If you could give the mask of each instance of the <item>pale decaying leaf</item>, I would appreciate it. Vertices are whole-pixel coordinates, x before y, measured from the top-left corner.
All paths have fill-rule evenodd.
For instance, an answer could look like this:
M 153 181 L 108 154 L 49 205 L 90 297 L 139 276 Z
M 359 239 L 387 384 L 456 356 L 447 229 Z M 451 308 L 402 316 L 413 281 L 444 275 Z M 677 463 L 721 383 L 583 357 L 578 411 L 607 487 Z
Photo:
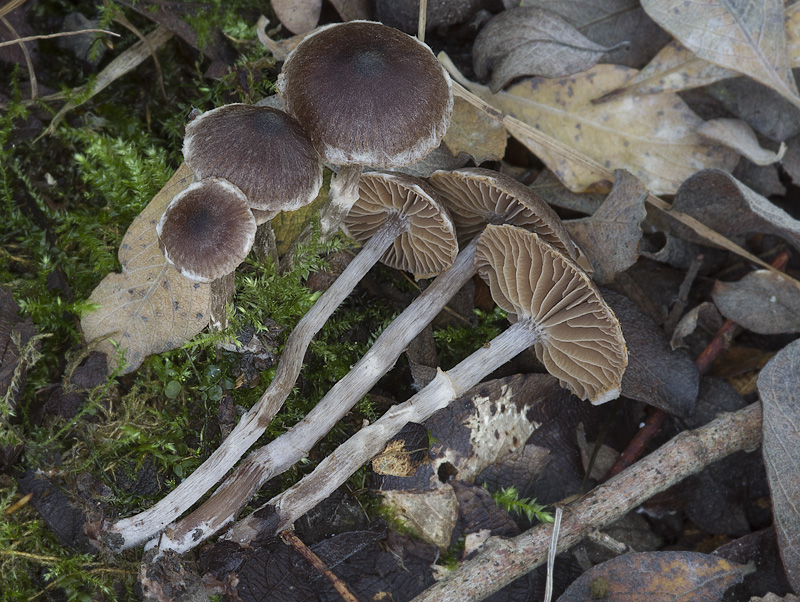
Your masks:
M 788 580 L 795 591 L 800 591 L 800 513 L 797 502 L 800 497 L 800 447 L 796 443 L 800 437 L 800 341 L 796 340 L 778 353 L 760 372 L 757 385 L 763 408 L 763 439 L 762 450 L 770 488 L 774 520 L 781 557 Z
M 737 282 L 716 282 L 712 291 L 712 299 L 722 314 L 748 330 L 761 334 L 774 334 L 800 332 L 800 290 L 793 281 L 782 275 L 765 270 L 758 270 L 747 275 Z
M 642 5 L 649 16 L 699 57 L 717 65 L 745 74 L 773 89 L 795 105 L 800 107 L 800 97 L 791 69 L 784 25 L 784 8 L 782 0 L 761 0 L 757 2 L 736 2 L 732 0 L 706 0 L 702 2 L 687 2 L 683 0 L 642 0 Z
M 321 12 L 322 4 L 322 0 L 272 0 L 271 3 L 273 10 L 283 26 L 294 34 L 301 34 L 309 32 L 317 25 Z
M 617 98 L 604 104 L 592 104 L 592 100 L 623 86 L 637 71 L 623 67 L 600 64 L 587 71 L 568 78 L 549 80 L 538 78 L 523 81 L 498 94 L 492 94 L 486 87 L 469 83 L 469 90 L 488 103 L 567 145 L 609 169 L 626 169 L 641 180 L 653 194 L 673 194 L 686 178 L 708 166 L 732 171 L 739 157 L 733 150 L 708 143 L 694 131 L 704 122 L 677 95 L 669 94 Z M 538 155 L 569 189 L 583 192 L 597 182 L 596 174 L 541 146 L 529 149 Z M 518 133 L 509 130 L 516 138 Z
M 800 221 L 796 220 L 762 196 L 753 191 L 729 174 L 718 170 L 705 170 L 686 180 L 677 192 L 672 208 L 674 212 L 687 214 L 705 224 L 713 224 L 716 231 L 727 237 L 738 237 L 752 233 L 765 233 L 781 237 L 796 248 L 800 250 Z M 692 242 L 707 244 L 685 228 L 676 225 L 673 229 L 674 233 Z
M 640 68 L 662 47 L 671 39 L 669 35 L 649 18 L 642 8 L 638 0 L 582 0 L 578 2 L 566 2 L 562 0 L 517 0 L 513 5 L 536 7 L 550 11 L 562 17 L 589 39 L 603 46 L 614 46 L 628 41 L 630 45 L 609 53 L 604 57 L 603 62 L 624 65 L 635 68 Z
M 739 72 L 716 65 L 701 58 L 674 39 L 662 49 L 624 88 L 612 93 L 611 97 L 618 94 L 643 94 L 667 92 L 677 92 L 711 84 L 726 79 L 739 76 Z M 787 49 L 791 68 L 800 68 L 800 2 L 785 9 L 785 29 L 787 37 Z
M 786 145 L 782 142 L 778 152 L 773 152 L 761 147 L 755 133 L 747 123 L 738 119 L 719 118 L 707 121 L 698 128 L 698 133 L 712 141 L 729 147 L 737 151 L 757 165 L 764 166 L 781 161 L 786 151 Z
M 718 66 L 698 57 L 691 51 L 677 41 L 673 40 L 658 52 L 648 64 L 622 88 L 610 93 L 604 100 L 608 100 L 622 94 L 656 94 L 666 92 L 677 92 L 707 85 L 724 79 L 740 76 L 738 72 Z
M 625 170 L 616 170 L 614 187 L 606 200 L 591 217 L 565 222 L 565 226 L 570 235 L 586 254 L 594 268 L 593 280 L 601 284 L 611 282 L 617 275 L 635 263 L 639 255 L 639 244 L 642 234 L 639 225 L 646 216 L 644 202 L 648 193 L 640 181 Z
M 731 562 L 720 557 L 694 552 L 668 551 L 664 552 L 648 552 L 627 554 L 592 567 L 571 584 L 559 598 L 559 602 L 581 602 L 601 598 L 611 600 L 641 601 L 692 600 L 720 600 L 727 589 L 742 580 L 753 568 Z M 599 597 L 595 589 L 599 583 L 603 594 Z
M 124 355 L 123 374 L 135 370 L 147 355 L 177 348 L 205 328 L 209 321 L 210 285 L 190 281 L 182 276 L 177 269 L 167 262 L 159 248 L 155 227 L 172 197 L 190 184 L 193 178 L 191 171 L 184 163 L 161 190 L 133 222 L 123 238 L 119 252 L 122 274 L 113 273 L 106 276 L 90 295 L 89 302 L 99 304 L 99 309 L 85 315 L 81 323 L 87 342 L 96 344 L 96 349 L 107 354 L 110 370 L 117 367 L 117 344 Z
M 454 101 L 454 107 L 452 117 L 443 141 L 454 157 L 463 152 L 470 156 L 478 165 L 486 161 L 498 161 L 504 156 L 507 140 L 507 133 L 502 124 L 491 118 L 482 111 L 463 99 L 456 97 Z
M 555 13 L 535 7 L 519 7 L 504 11 L 492 18 L 484 27 L 476 38 L 473 48 L 473 63 L 476 74 L 482 81 L 489 77 L 489 88 L 496 93 L 515 78 L 538 75 L 549 78 L 562 77 L 586 70 L 598 62 L 605 53 L 617 48 L 606 48 L 585 37 L 567 21 Z

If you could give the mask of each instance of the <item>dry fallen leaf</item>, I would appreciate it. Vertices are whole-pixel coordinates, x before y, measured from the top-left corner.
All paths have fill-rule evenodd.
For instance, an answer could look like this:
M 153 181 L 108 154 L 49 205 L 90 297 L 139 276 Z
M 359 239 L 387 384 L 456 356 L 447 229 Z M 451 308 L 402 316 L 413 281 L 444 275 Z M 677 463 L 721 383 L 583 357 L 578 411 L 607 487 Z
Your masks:
M 294 34 L 302 34 L 308 32 L 315 28 L 321 14 L 322 0 L 272 0 L 271 3 L 273 10 L 283 26 Z
M 458 157 L 461 152 L 468 154 L 478 166 L 484 161 L 500 161 L 504 155 L 507 141 L 507 133 L 503 125 L 462 98 L 455 97 L 452 117 L 443 141 L 454 157 Z
M 737 282 L 716 282 L 712 291 L 712 299 L 722 314 L 748 330 L 761 334 L 774 334 L 800 332 L 800 291 L 793 281 L 779 274 L 765 270 L 758 270 L 747 275 Z
M 755 232 L 766 233 L 781 237 L 800 250 L 800 221 L 794 219 L 767 199 L 748 188 L 730 174 L 717 170 L 705 170 L 686 180 L 677 192 L 672 208 L 676 212 L 685 213 L 705 224 L 713 224 L 716 231 L 727 237 L 732 238 Z M 683 227 L 676 226 L 675 233 L 685 239 L 698 244 L 707 244 Z
M 604 54 L 619 47 L 607 48 L 595 43 L 584 36 L 567 21 L 555 13 L 534 7 L 518 7 L 501 12 L 487 23 L 476 38 L 473 48 L 473 65 L 478 78 L 485 80 L 489 76 L 489 88 L 496 93 L 513 80 L 520 77 L 538 75 L 549 78 L 564 77 L 587 69 L 597 63 Z
M 649 16 L 699 57 L 717 65 L 745 74 L 775 90 L 795 105 L 800 107 L 800 96 L 791 70 L 784 21 L 784 8 L 782 0 L 762 0 L 758 3 L 736 2 L 729 0 L 706 0 L 702 2 L 687 2 L 683 0 L 642 0 L 642 5 Z
M 552 171 L 545 169 L 538 176 L 530 188 L 547 200 L 548 204 L 587 215 L 591 215 L 600 207 L 608 195 L 597 193 L 578 193 L 570 191 L 558 179 Z
M 586 254 L 594 268 L 593 280 L 601 284 L 611 282 L 617 275 L 635 263 L 639 255 L 639 245 L 642 235 L 639 225 L 646 216 L 644 204 L 648 191 L 639 180 L 624 170 L 616 170 L 614 187 L 606 200 L 591 217 L 564 222 L 570 235 Z
M 329 0 L 334 7 L 343 21 L 362 20 L 373 20 L 373 12 L 370 0 Z
M 800 447 L 796 443 L 800 437 L 800 390 L 798 376 L 800 372 L 800 341 L 796 340 L 778 353 L 760 372 L 757 385 L 763 408 L 763 455 L 772 498 L 773 515 L 783 564 L 790 584 L 795 591 L 800 591 L 800 546 L 797 541 L 800 530 L 800 513 L 797 502 L 800 497 Z
M 638 0 L 582 0 L 578 2 L 566 2 L 561 0 L 517 0 L 506 4 L 506 8 L 517 5 L 541 8 L 560 15 L 586 37 L 603 46 L 616 46 L 622 42 L 630 42 L 629 46 L 611 52 L 604 57 L 604 62 L 623 65 L 634 68 L 642 68 L 657 51 L 670 41 L 670 36 L 646 15 Z
M 613 291 L 603 290 L 603 296 L 619 320 L 629 353 L 629 362 L 622 380 L 622 395 L 661 409 L 672 415 L 685 417 L 693 414 L 699 390 L 699 374 L 696 366 L 685 350 L 674 351 L 669 346 L 663 331 L 652 319 L 640 311 L 630 299 Z
M 592 104 L 592 100 L 620 87 L 636 74 L 636 70 L 618 66 L 600 64 L 589 70 L 568 78 L 552 80 L 533 78 L 510 87 L 508 91 L 493 95 L 486 87 L 470 83 L 469 89 L 488 103 L 582 153 L 608 168 L 627 169 L 642 181 L 653 194 L 673 194 L 685 179 L 700 170 L 709 167 L 732 170 L 739 156 L 732 150 L 707 142 L 694 131 L 704 122 L 675 94 L 666 94 L 617 98 L 604 104 Z M 597 175 L 547 149 L 539 147 L 532 149 L 569 189 L 582 192 L 597 182 Z
M 165 351 L 178 347 L 205 328 L 209 321 L 210 285 L 190 281 L 182 276 L 177 269 L 167 262 L 160 250 L 155 228 L 169 201 L 192 182 L 193 173 L 183 163 L 173 176 L 133 222 L 123 238 L 119 252 L 122 274 L 108 274 L 90 295 L 89 302 L 100 305 L 97 310 L 83 316 L 81 324 L 88 343 L 95 343 L 97 350 L 106 353 L 110 369 L 116 369 L 118 357 L 116 344 L 125 355 L 121 373 L 128 373 L 136 369 L 148 355 Z
M 782 159 L 786 151 L 786 145 L 782 143 L 777 153 L 761 147 L 755 133 L 747 123 L 741 120 L 720 118 L 707 121 L 700 126 L 697 131 L 703 136 L 714 142 L 725 145 L 736 151 L 757 165 L 763 166 L 778 162 Z
M 742 580 L 745 575 L 753 570 L 718 557 L 694 552 L 677 552 L 648 552 L 627 554 L 593 567 L 571 584 L 560 598 L 559 602 L 584 602 L 588 600 L 603 599 L 630 602 L 663 602 L 681 600 L 721 600 L 725 590 Z

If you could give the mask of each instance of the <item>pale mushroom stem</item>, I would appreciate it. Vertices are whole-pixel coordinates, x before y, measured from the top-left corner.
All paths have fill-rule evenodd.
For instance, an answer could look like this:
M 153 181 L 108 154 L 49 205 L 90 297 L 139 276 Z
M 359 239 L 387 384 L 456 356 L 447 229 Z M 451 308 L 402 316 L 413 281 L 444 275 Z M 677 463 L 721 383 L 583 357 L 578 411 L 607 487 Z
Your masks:
M 107 529 L 106 543 L 114 550 L 127 549 L 148 539 L 187 510 L 229 471 L 234 465 L 260 437 L 291 391 L 302 367 L 303 358 L 310 342 L 335 310 L 369 270 L 383 255 L 395 240 L 407 228 L 407 219 L 400 214 L 395 214 L 386 221 L 344 271 L 299 322 L 288 338 L 274 378 L 259 400 L 242 418 L 227 438 L 211 456 L 176 488 L 151 508 L 134 516 L 118 520 Z
M 447 372 L 440 371 L 431 383 L 405 402 L 393 407 L 376 422 L 360 430 L 321 462 L 313 472 L 238 523 L 223 537 L 244 544 L 255 536 L 267 534 L 265 529 L 274 532 L 282 531 L 330 495 L 364 464 L 383 450 L 387 442 L 409 422 L 422 422 L 481 381 L 486 376 L 538 341 L 543 333 L 531 320 L 520 320 Z
M 355 203 L 359 198 L 359 183 L 363 168 L 359 165 L 342 166 L 339 171 L 332 176 L 329 189 L 329 197 L 327 203 L 321 208 L 320 212 L 318 240 L 322 242 L 327 240 L 337 231 Z M 280 265 L 280 271 L 283 273 L 292 269 L 297 248 L 301 245 L 309 242 L 314 234 L 313 224 L 309 224 L 292 244 L 291 248 L 284 256 Z
M 312 447 L 334 427 L 395 363 L 414 337 L 437 316 L 446 304 L 475 273 L 474 261 L 477 242 L 477 237 L 459 253 L 452 267 L 434 279 L 431 285 L 391 322 L 367 352 L 341 380 L 336 383 L 307 416 L 290 430 L 266 445 L 251 453 L 234 472 L 203 505 L 180 521 L 159 538 L 159 549 L 171 549 L 182 553 L 196 546 L 233 520 L 241 509 L 267 480 L 286 471 L 309 453 Z

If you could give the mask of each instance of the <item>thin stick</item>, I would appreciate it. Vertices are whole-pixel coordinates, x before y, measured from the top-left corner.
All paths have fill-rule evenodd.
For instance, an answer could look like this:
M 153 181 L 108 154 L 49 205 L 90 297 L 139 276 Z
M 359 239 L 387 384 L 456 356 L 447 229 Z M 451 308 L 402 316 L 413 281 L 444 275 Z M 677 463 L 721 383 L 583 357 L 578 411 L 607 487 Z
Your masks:
M 117 37 L 121 37 L 120 34 L 107 30 L 101 29 L 84 29 L 80 30 L 67 32 L 60 32 L 52 34 L 44 34 L 18 38 L 10 41 L 0 42 L 0 47 L 29 41 L 49 39 L 83 34 L 88 33 L 101 33 Z
M 312 564 L 317 571 L 329 581 L 345 602 L 358 602 L 357 598 L 352 594 L 346 584 L 309 548 L 305 544 L 296 534 L 293 530 L 286 530 L 281 535 L 282 540 L 290 545 L 310 563 Z
M 425 35 L 427 15 L 427 0 L 420 0 L 418 23 L 418 32 L 417 36 L 420 42 L 425 42 Z
M 727 413 L 708 424 L 693 431 L 684 431 L 638 463 L 593 490 L 565 509 L 557 551 L 565 551 L 585 537 L 594 529 L 600 529 L 616 521 L 651 497 L 734 452 L 756 449 L 761 441 L 762 411 L 758 402 L 734 413 Z M 545 562 L 553 528 L 551 524 L 541 524 L 514 538 L 491 537 L 476 557 L 466 562 L 415 598 L 412 602 L 475 602 L 483 599 Z

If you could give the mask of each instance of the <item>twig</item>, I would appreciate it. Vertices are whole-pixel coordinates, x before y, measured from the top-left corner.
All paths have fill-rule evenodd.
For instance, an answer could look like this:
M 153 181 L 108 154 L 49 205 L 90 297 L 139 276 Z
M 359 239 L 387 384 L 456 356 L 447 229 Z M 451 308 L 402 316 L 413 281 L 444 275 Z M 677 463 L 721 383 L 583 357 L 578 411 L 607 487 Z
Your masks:
M 653 438 L 659 433 L 667 415 L 662 409 L 654 409 L 647 418 L 644 425 L 635 435 L 608 474 L 609 479 L 634 463 L 643 454 L 646 447 Z M 728 348 L 738 326 L 733 320 L 727 319 L 711 341 L 694 361 L 701 375 L 707 371 L 713 363 Z M 790 256 L 788 249 L 784 249 L 771 262 L 771 267 L 779 271 L 784 270 Z
M 101 33 L 117 37 L 121 37 L 120 34 L 107 30 L 101 29 L 85 29 L 66 32 L 60 32 L 52 34 L 43 34 L 18 38 L 10 41 L 0 42 L 0 47 L 15 44 L 22 42 L 57 38 L 90 33 Z
M 20 49 L 24 56 L 29 74 L 29 78 L 31 89 L 31 101 L 35 101 L 38 96 L 38 83 L 32 61 L 29 53 L 24 43 L 15 29 L 8 20 L 4 16 L 0 16 L 0 21 L 16 39 L 9 42 L 10 43 L 19 43 Z M 22 2 L 19 3 L 21 6 Z
M 329 581 L 345 602 L 358 602 L 357 598 L 350 591 L 346 584 L 334 574 L 326 564 L 309 548 L 305 544 L 296 534 L 293 530 L 287 530 L 280 534 L 285 543 L 293 546 L 295 550 L 303 556 L 308 562 L 312 564 L 317 571 Z
M 565 551 L 591 532 L 614 522 L 653 496 L 732 453 L 743 450 L 754 450 L 761 443 L 761 404 L 755 403 L 734 413 L 727 413 L 701 428 L 681 433 L 651 454 L 586 495 L 565 509 L 560 532 L 558 551 Z M 545 562 L 553 525 L 542 524 L 512 539 L 491 537 L 480 553 L 415 598 L 412 602 L 472 602 L 483 599 Z
M 417 36 L 420 42 L 425 42 L 425 35 L 427 16 L 427 0 L 420 0 L 419 10 L 418 25 L 418 32 Z

